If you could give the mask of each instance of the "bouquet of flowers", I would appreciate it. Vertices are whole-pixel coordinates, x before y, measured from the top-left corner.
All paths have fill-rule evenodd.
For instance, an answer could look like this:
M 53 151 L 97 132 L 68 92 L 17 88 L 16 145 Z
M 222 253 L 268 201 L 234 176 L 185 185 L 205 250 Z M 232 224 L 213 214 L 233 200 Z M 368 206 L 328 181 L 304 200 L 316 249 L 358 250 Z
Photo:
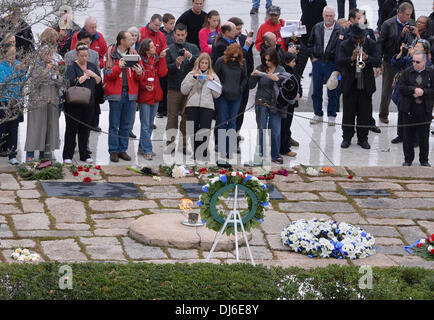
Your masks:
M 25 248 L 24 249 L 18 248 L 11 254 L 11 255 L 12 259 L 22 262 L 32 262 L 36 263 L 39 262 L 40 258 L 39 254 L 29 252 L 31 251 Z
M 312 258 L 317 257 L 328 258 L 330 257 L 340 259 L 347 258 L 354 259 L 367 257 L 375 253 L 374 244 L 376 240 L 362 229 L 343 222 L 338 222 L 330 220 L 319 219 L 306 220 L 302 219 L 293 222 L 281 231 L 282 244 L 288 246 L 291 251 L 305 254 Z
M 431 234 L 433 235 L 426 237 L 428 238 L 418 240 L 416 243 L 410 246 L 405 247 L 405 248 L 411 255 L 414 251 L 415 254 L 420 256 L 426 259 L 427 260 L 434 260 L 434 234 Z

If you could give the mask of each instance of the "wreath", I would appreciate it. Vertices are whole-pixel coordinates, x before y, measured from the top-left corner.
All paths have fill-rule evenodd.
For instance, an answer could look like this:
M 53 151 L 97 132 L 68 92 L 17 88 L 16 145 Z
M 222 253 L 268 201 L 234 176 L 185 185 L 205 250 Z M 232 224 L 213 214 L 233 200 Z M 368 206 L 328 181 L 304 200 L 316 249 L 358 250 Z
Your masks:
M 203 221 L 209 229 L 219 232 L 222 226 L 228 217 L 228 213 L 217 208 L 221 201 L 218 197 L 222 196 L 227 199 L 229 196 L 229 192 L 233 191 L 237 185 L 239 191 L 243 191 L 248 203 L 248 207 L 245 211 L 240 210 L 241 219 L 245 229 L 248 232 L 262 223 L 264 218 L 265 207 L 269 205 L 269 196 L 267 186 L 262 183 L 255 176 L 234 171 L 211 178 L 207 184 L 202 189 L 202 193 L 197 203 L 200 207 L 200 214 Z M 229 222 L 225 232 L 227 235 L 234 234 L 234 224 Z
M 50 161 L 35 161 L 33 162 L 23 163 L 17 166 L 16 170 L 22 179 L 27 181 L 32 180 L 46 180 L 63 179 L 64 175 L 63 174 L 63 165 L 57 162 L 53 163 Z
M 374 246 L 375 240 L 371 235 L 362 229 L 343 222 L 338 223 L 337 221 L 319 219 L 306 220 L 302 219 L 293 222 L 288 226 L 282 230 L 281 235 L 282 243 L 289 247 L 290 251 L 301 253 L 307 255 L 312 258 L 316 257 L 327 258 L 331 257 L 338 259 L 350 258 L 351 259 L 364 258 L 374 254 L 376 250 Z

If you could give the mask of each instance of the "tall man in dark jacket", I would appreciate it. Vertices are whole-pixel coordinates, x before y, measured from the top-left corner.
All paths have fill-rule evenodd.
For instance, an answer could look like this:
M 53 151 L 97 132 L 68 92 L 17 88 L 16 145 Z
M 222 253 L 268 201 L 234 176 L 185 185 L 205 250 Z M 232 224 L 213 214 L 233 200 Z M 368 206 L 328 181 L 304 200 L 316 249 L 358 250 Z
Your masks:
M 213 66 L 219 57 L 223 56 L 224 52 L 228 46 L 235 42 L 234 41 L 237 32 L 236 27 L 234 23 L 229 21 L 227 21 L 221 25 L 221 34 L 219 34 L 212 46 L 211 58 Z
M 383 61 L 382 62 L 383 77 L 382 80 L 382 89 L 379 116 L 380 121 L 384 123 L 388 123 L 389 107 L 393 90 L 392 85 L 394 77 L 398 71 L 396 68 L 392 67 L 390 62 L 392 57 L 400 51 L 401 44 L 404 40 L 405 33 L 404 29 L 409 27 L 406 24 L 410 18 L 413 11 L 413 7 L 409 3 L 405 2 L 400 5 L 398 9 L 398 14 L 384 22 L 381 28 L 377 42 Z
M 380 66 L 380 58 L 377 46 L 375 41 L 367 38 L 365 30 L 359 27 L 359 24 L 353 24 L 350 38 L 343 41 L 340 46 L 336 64 L 343 73 L 342 77 L 343 109 L 343 141 L 341 145 L 342 148 L 348 148 L 355 131 L 354 129 L 355 119 L 357 116 L 357 129 L 358 145 L 365 149 L 371 149 L 368 140 L 368 127 L 372 114 L 372 95 L 376 90 L 375 81 L 375 77 L 373 69 Z M 361 52 L 362 61 L 357 61 Z
M 412 10 L 411 19 L 415 20 L 415 13 L 414 6 L 411 0 L 383 0 L 383 3 L 381 9 L 379 26 L 381 27 L 382 24 L 387 20 L 394 16 L 398 13 L 398 9 L 401 4 L 405 2 L 410 4 L 412 6 Z
M 403 121 L 405 125 L 404 130 L 403 150 L 404 154 L 404 161 L 403 166 L 411 166 L 415 156 L 413 144 L 414 136 L 417 135 L 419 140 L 419 160 L 421 165 L 429 167 L 428 157 L 429 153 L 429 139 L 430 125 L 432 118 L 432 114 L 434 103 L 434 68 L 426 68 L 427 56 L 424 52 L 416 52 L 413 56 L 413 66 L 404 71 L 400 79 L 399 91 L 401 95 L 401 104 L 403 115 Z
M 310 123 L 317 123 L 322 121 L 323 111 L 322 100 L 324 79 L 328 79 L 332 73 L 336 69 L 335 60 L 340 42 L 344 39 L 344 29 L 334 20 L 335 16 L 335 12 L 333 8 L 329 7 L 325 7 L 323 11 L 324 22 L 319 22 L 313 27 L 311 35 L 308 42 L 308 47 L 310 51 L 313 66 L 312 70 L 313 90 L 312 98 L 313 102 L 314 116 Z M 333 90 L 328 90 L 328 105 L 327 112 L 330 126 L 335 124 L 336 113 L 339 108 L 338 92 L 336 88 Z
M 180 88 L 182 82 L 185 77 L 193 68 L 194 64 L 200 53 L 199 49 L 196 45 L 186 42 L 187 32 L 187 27 L 183 24 L 177 24 L 174 29 L 175 43 L 170 45 L 166 57 L 168 72 L 167 115 L 168 118 L 166 128 L 167 140 L 167 146 L 175 141 L 176 136 L 167 131 L 170 129 L 178 130 L 178 116 L 181 112 L 182 116 L 180 127 L 181 127 L 183 151 L 186 153 L 186 124 L 185 107 L 187 96 L 185 96 L 181 93 Z M 170 151 L 175 151 L 172 147 Z

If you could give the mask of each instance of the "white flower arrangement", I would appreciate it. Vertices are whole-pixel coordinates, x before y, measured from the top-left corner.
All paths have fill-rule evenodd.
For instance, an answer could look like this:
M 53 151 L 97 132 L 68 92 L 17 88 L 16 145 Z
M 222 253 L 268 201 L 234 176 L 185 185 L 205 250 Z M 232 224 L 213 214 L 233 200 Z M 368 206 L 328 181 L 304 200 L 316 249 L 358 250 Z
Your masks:
M 22 262 L 32 262 L 36 263 L 39 262 L 40 258 L 40 255 L 36 253 L 31 253 L 30 250 L 26 249 L 27 248 L 21 249 L 22 248 L 17 248 L 11 255 L 12 259 Z
M 308 255 L 310 257 L 332 258 L 343 259 L 347 258 L 351 259 L 364 258 L 374 254 L 376 250 L 374 247 L 375 241 L 374 237 L 362 229 L 343 222 L 339 223 L 331 220 L 318 219 L 306 220 L 302 219 L 293 222 L 281 231 L 282 244 L 288 246 L 291 251 Z

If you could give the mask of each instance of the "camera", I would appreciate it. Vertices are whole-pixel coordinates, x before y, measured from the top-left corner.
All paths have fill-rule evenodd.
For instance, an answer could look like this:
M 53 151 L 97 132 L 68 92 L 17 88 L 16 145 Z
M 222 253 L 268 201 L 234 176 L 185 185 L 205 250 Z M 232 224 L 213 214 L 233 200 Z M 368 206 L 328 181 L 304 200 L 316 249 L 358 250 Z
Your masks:
M 185 52 L 185 48 L 181 49 L 178 51 L 178 56 L 184 56 Z
M 412 20 L 408 21 L 405 25 L 407 27 L 409 28 L 407 29 L 411 32 L 414 32 L 415 30 L 415 22 Z
M 405 44 L 402 50 L 402 56 L 407 56 L 408 54 L 408 49 L 412 47 L 411 45 L 407 44 Z

